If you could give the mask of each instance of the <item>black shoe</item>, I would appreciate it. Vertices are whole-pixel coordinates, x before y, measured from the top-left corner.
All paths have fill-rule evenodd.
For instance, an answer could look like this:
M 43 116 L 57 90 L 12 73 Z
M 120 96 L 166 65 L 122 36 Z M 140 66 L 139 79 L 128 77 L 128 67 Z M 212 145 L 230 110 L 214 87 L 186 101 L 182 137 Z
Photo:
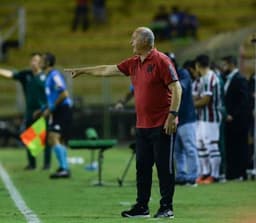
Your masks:
M 34 166 L 28 165 L 24 167 L 24 170 L 35 170 L 37 168 Z
M 173 219 L 174 217 L 173 211 L 169 208 L 165 206 L 161 206 L 163 207 L 160 207 L 156 214 L 155 213 L 154 218 L 169 218 Z
M 59 168 L 56 172 L 50 175 L 50 178 L 53 179 L 68 178 L 72 177 L 71 176 L 71 175 L 70 171 L 62 168 Z
M 147 206 L 143 206 L 138 204 L 136 204 L 129 210 L 125 211 L 124 210 L 121 214 L 122 217 L 126 217 L 131 218 L 135 217 L 139 218 L 150 217 L 149 210 Z
M 180 185 L 181 186 L 186 185 L 187 182 L 184 180 L 176 180 L 175 183 L 175 185 Z

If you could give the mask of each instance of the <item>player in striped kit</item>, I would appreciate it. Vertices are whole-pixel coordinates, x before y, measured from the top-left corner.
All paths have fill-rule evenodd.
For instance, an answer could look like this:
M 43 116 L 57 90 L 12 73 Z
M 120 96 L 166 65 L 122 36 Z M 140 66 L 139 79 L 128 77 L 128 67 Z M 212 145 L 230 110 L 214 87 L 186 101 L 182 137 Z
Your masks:
M 222 107 L 221 92 L 221 86 L 219 80 L 217 76 L 210 68 L 210 61 L 208 55 L 199 55 L 196 59 L 196 70 L 200 76 L 198 92 L 198 96 L 195 100 L 195 107 L 198 108 L 198 119 L 197 142 L 200 165 L 200 176 L 197 180 L 197 184 L 207 184 L 215 182 L 218 182 L 219 178 L 221 158 L 218 144 L 219 142 L 219 127 L 221 120 L 221 111 Z

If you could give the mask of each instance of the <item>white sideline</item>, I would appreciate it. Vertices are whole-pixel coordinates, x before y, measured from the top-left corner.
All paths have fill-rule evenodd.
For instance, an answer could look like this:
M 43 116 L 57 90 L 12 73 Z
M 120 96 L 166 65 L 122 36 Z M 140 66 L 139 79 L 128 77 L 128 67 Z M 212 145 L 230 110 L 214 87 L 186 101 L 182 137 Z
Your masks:
M 41 223 L 41 222 L 37 215 L 28 207 L 18 191 L 11 180 L 8 174 L 0 162 L 0 176 L 2 179 L 7 190 L 8 190 L 11 197 L 15 204 L 19 210 L 24 216 L 26 219 L 28 223 Z

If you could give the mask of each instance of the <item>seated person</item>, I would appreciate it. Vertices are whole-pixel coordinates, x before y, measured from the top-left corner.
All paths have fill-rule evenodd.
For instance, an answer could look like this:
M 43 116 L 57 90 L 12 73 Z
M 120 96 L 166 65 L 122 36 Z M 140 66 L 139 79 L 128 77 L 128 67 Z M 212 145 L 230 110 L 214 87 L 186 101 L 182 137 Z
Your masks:
M 172 6 L 171 11 L 168 17 L 170 25 L 170 34 L 172 38 L 175 37 L 179 37 L 183 36 L 183 29 L 182 25 L 184 17 L 184 13 L 182 11 L 181 12 L 177 6 Z
M 182 24 L 183 28 L 184 36 L 190 36 L 195 39 L 197 39 L 197 33 L 198 25 L 199 25 L 197 17 L 195 15 L 191 14 L 189 10 L 187 9 L 184 14 L 184 18 Z
M 157 12 L 153 18 L 153 20 L 150 26 L 155 35 L 156 39 L 162 40 L 163 39 L 167 39 L 170 37 L 169 32 L 169 21 L 168 16 L 169 16 L 165 6 L 163 5 L 159 5 Z

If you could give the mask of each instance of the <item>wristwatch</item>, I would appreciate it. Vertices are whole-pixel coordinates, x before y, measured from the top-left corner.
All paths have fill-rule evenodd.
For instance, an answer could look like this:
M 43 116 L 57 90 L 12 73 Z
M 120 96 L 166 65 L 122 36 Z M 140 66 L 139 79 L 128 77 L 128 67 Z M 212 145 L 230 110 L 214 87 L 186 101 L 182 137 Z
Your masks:
M 178 112 L 173 110 L 172 110 L 168 112 L 170 113 L 168 114 L 171 114 L 176 117 L 177 115 L 178 117 Z

